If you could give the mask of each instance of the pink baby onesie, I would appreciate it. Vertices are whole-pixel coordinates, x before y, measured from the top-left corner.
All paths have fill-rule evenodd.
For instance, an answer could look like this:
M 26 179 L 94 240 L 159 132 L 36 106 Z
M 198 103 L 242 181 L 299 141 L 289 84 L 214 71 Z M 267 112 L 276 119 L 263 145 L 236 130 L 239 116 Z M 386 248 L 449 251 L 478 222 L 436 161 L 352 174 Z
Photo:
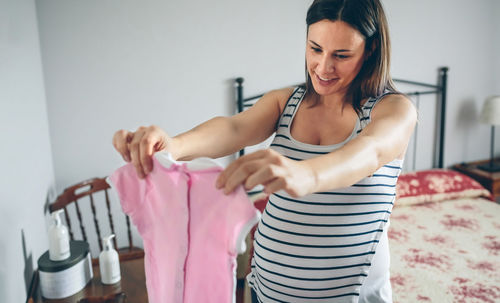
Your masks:
M 235 302 L 235 284 L 236 255 L 246 250 L 245 236 L 260 218 L 260 214 L 249 200 L 244 189 L 240 187 L 230 195 L 226 195 L 215 187 L 216 178 L 222 169 L 216 162 L 208 158 L 199 158 L 189 162 L 173 161 L 169 153 L 156 153 L 153 158 L 154 164 L 153 171 L 144 179 L 139 179 L 132 164 L 128 164 L 115 171 L 110 177 L 110 182 L 117 192 L 123 209 L 130 217 L 143 239 L 145 254 L 145 271 L 149 303 Z

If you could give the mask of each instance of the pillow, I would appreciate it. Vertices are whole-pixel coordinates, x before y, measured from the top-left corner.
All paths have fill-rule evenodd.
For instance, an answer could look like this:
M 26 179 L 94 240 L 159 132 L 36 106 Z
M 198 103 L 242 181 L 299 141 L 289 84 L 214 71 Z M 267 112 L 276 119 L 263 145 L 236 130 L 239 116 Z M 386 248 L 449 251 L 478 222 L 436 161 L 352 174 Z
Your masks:
M 432 169 L 402 174 L 399 178 L 396 187 L 396 201 L 395 205 L 412 205 L 430 202 L 437 202 L 454 199 L 484 197 L 493 200 L 492 194 L 476 181 L 469 177 L 456 171 L 445 169 Z

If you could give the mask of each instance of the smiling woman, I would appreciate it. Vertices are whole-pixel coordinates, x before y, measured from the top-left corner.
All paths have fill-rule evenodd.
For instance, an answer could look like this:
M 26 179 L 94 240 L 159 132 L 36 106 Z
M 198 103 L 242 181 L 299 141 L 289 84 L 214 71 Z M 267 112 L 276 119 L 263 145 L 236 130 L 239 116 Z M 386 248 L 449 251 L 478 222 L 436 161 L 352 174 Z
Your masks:
M 387 232 L 388 223 L 395 195 L 395 186 L 409 140 L 416 122 L 416 111 L 408 99 L 394 90 L 389 72 L 390 50 L 386 19 L 379 0 L 315 0 L 307 12 L 306 86 L 274 90 L 266 94 L 250 109 L 231 117 L 217 117 L 173 138 L 156 126 L 142 127 L 135 132 L 122 130 L 115 133 L 113 144 L 126 161 L 132 162 L 140 178 L 148 178 L 153 166 L 151 156 L 157 151 L 168 151 L 174 159 L 189 160 L 202 156 L 219 157 L 234 153 L 244 147 L 255 144 L 276 133 L 271 148 L 243 156 L 233 162 L 218 176 L 216 187 L 229 194 L 242 185 L 248 190 L 260 184 L 270 197 L 255 234 L 255 249 L 248 281 L 253 290 L 254 302 L 391 302 Z
M 308 26 L 308 48 L 306 52 L 306 87 L 312 88 L 314 79 L 322 85 L 329 83 L 320 80 L 333 80 L 345 78 L 343 88 L 347 100 L 351 99 L 356 110 L 360 110 L 360 101 L 370 96 L 382 94 L 386 90 L 396 92 L 389 73 L 390 59 L 390 42 L 387 22 L 383 9 L 377 2 L 371 3 L 364 3 L 364 1 L 349 3 L 349 9 L 346 10 L 338 6 L 334 7 L 323 1 L 315 1 L 308 11 L 306 22 Z M 339 45 L 320 45 L 317 36 L 322 34 L 326 37 L 335 37 L 335 41 Z M 344 74 L 346 76 L 326 77 L 333 72 Z M 375 13 L 379 18 L 375 23 L 370 13 Z M 323 70 L 313 71 L 320 63 Z M 313 89 L 308 89 L 306 94 L 315 94 Z M 332 62 L 321 62 L 329 57 Z M 332 19 L 339 20 L 339 22 L 332 22 Z M 332 70 L 325 70 L 328 66 Z M 330 23 L 329 28 L 325 24 Z M 372 6 L 367 9 L 366 5 Z M 317 77 L 313 77 L 316 73 Z
M 307 74 L 312 76 L 307 78 L 315 89 L 316 95 L 330 95 L 333 97 L 337 95 L 344 96 L 354 78 L 357 76 L 364 63 L 370 55 L 369 52 L 365 52 L 365 39 L 359 32 L 343 21 L 338 21 L 334 22 L 327 19 L 311 24 L 308 31 L 308 47 L 306 51 Z

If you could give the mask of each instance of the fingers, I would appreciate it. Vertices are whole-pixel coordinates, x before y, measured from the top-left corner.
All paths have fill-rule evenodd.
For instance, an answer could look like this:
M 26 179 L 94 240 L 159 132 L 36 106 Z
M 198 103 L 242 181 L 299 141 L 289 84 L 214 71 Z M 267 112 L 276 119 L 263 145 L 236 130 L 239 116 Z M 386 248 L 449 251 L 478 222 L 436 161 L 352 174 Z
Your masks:
M 114 134 L 112 142 L 114 147 L 119 153 L 126 162 L 130 162 L 132 160 L 131 159 L 128 147 L 128 142 L 132 139 L 133 133 L 130 132 L 125 130 L 119 130 Z
M 256 151 L 256 152 L 242 156 L 234 161 L 221 172 L 218 177 L 216 182 L 216 186 L 219 190 L 220 189 L 226 186 L 226 184 L 230 179 L 229 177 L 233 175 L 235 171 L 239 168 L 244 164 L 249 162 L 255 159 L 260 159 L 263 155 L 262 151 Z M 248 166 L 246 169 L 250 169 Z
M 153 164 L 152 161 L 152 156 L 154 152 L 155 141 L 153 137 L 151 136 L 144 135 L 141 139 L 139 146 L 139 154 L 140 154 L 139 158 L 143 171 L 145 175 L 152 171 Z
M 282 179 L 281 177 L 283 173 L 283 169 L 273 164 L 261 167 L 252 174 L 247 177 L 244 183 L 244 187 L 247 189 L 251 189 L 260 184 L 264 185 L 265 187 L 271 182 L 277 179 Z
M 286 180 L 283 178 L 276 178 L 264 185 L 264 193 L 268 195 L 277 191 L 285 189 L 286 191 Z M 296 197 L 296 196 L 292 194 L 287 190 L 288 193 L 291 194 L 292 197 Z
M 282 156 L 271 150 L 262 150 L 251 154 L 243 156 L 232 163 L 219 175 L 216 185 L 219 189 L 224 188 L 224 192 L 227 194 L 233 191 L 238 186 L 242 184 L 247 190 L 252 188 L 259 184 L 265 185 L 280 176 L 285 174 L 285 170 L 281 166 L 283 163 Z
M 245 188 L 250 189 L 254 187 L 259 184 L 262 184 L 264 187 L 263 192 L 268 195 L 281 190 L 285 191 L 293 197 L 298 197 L 299 195 L 296 189 L 291 184 L 288 177 L 289 173 L 286 168 L 276 165 L 269 165 L 264 167 L 248 177 L 245 182 Z
M 299 197 L 315 191 L 315 182 L 316 178 L 309 165 L 305 161 L 300 162 L 288 159 L 276 152 L 271 150 L 263 150 L 241 157 L 232 163 L 220 174 L 216 184 L 219 189 L 223 188 L 225 194 L 232 192 L 238 186 L 243 185 L 248 190 L 260 184 L 264 186 L 264 193 L 269 194 L 282 190 L 286 191 L 291 197 Z
M 160 128 L 157 126 L 153 125 L 148 127 L 139 127 L 136 132 L 132 132 L 125 130 L 118 130 L 113 136 L 112 142 L 114 147 L 126 162 L 131 162 L 136 169 L 137 173 L 140 178 L 144 178 L 153 168 L 152 156 L 154 152 L 162 150 L 167 148 L 168 135 Z
M 141 161 L 140 148 L 140 144 L 145 133 L 145 128 L 141 127 L 134 133 L 134 134 L 132 139 L 130 143 L 128 144 L 132 163 L 136 169 L 139 178 L 144 178 L 146 174 L 145 173 L 143 169 Z
M 224 194 L 228 194 L 234 191 L 239 185 L 244 184 L 246 189 L 248 190 L 254 187 L 246 187 L 246 180 L 260 170 L 264 163 L 262 160 L 253 160 L 239 166 L 230 176 L 224 186 Z

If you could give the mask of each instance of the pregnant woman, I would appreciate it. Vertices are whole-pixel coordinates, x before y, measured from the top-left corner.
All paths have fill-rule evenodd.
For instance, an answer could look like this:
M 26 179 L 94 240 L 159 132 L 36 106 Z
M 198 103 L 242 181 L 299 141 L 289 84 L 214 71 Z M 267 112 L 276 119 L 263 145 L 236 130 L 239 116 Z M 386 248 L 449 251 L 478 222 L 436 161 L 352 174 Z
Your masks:
M 260 183 L 270 197 L 255 235 L 252 270 L 247 278 L 254 302 L 392 302 L 389 274 L 389 259 L 387 229 L 395 194 L 395 187 L 408 143 L 417 119 L 416 111 L 411 102 L 394 88 L 390 74 L 390 43 L 386 18 L 380 0 L 314 0 L 307 13 L 306 61 L 306 84 L 302 87 L 284 88 L 267 93 L 250 109 L 231 117 L 217 117 L 173 138 L 156 126 L 141 127 L 134 132 L 119 130 L 113 137 L 113 145 L 126 161 L 133 163 L 140 178 L 145 178 L 152 169 L 152 156 L 156 151 L 167 150 L 175 160 L 190 160 L 202 156 L 215 158 L 232 154 L 245 147 L 260 142 L 276 132 L 271 148 L 246 155 L 232 162 L 219 176 L 215 186 L 229 194 L 240 184 L 249 190 Z

